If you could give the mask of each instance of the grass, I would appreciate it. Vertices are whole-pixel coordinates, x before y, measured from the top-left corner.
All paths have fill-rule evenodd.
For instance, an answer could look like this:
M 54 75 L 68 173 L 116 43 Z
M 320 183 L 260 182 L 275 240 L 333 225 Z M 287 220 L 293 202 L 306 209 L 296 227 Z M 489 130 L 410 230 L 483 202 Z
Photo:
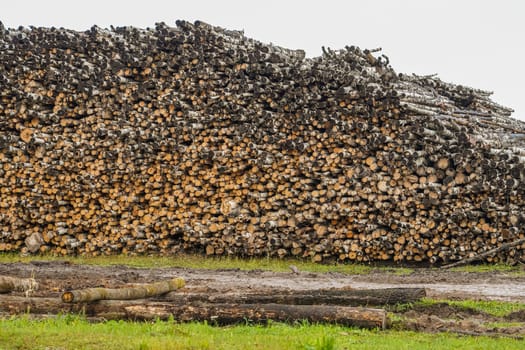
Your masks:
M 525 309 L 525 303 L 488 300 L 453 300 L 437 299 L 423 298 L 422 300 L 414 303 L 400 304 L 390 307 L 389 311 L 396 313 L 402 313 L 416 307 L 430 307 L 434 305 L 443 303 L 462 309 L 469 310 L 473 310 L 497 317 L 503 317 L 508 315 L 513 312 L 519 311 Z
M 460 307 L 461 308 L 474 310 L 486 313 L 490 315 L 498 317 L 502 317 L 514 312 L 525 309 L 525 303 L 512 302 L 508 302 L 488 300 L 449 300 L 445 301 L 441 300 L 431 300 L 432 304 L 433 303 L 445 302 L 452 306 Z
M 371 272 L 376 268 L 371 265 L 353 263 L 339 264 L 335 263 L 331 264 L 321 264 L 312 262 L 308 260 L 294 259 L 256 258 L 218 257 L 206 257 L 199 255 L 151 256 L 134 256 L 116 255 L 89 257 L 77 256 L 73 257 L 69 256 L 65 257 L 61 256 L 44 255 L 22 256 L 12 253 L 2 253 L 0 256 L 0 263 L 27 262 L 38 260 L 46 260 L 51 261 L 55 260 L 66 261 L 77 264 L 100 265 L 106 266 L 113 265 L 124 265 L 142 268 L 176 267 L 204 269 L 230 269 L 253 270 L 257 269 L 280 272 L 285 271 L 290 271 L 290 265 L 295 265 L 300 271 L 315 272 L 336 272 L 352 274 L 366 274 Z M 390 270 L 397 274 L 408 274 L 412 272 L 412 269 L 400 268 L 379 268 L 385 270 Z
M 525 325 L 521 322 L 488 322 L 483 325 L 487 328 L 492 328 L 496 329 L 503 328 L 522 327 Z
M 322 264 L 312 262 L 308 259 L 296 259 L 256 258 L 220 257 L 207 257 L 196 254 L 192 255 L 182 254 L 171 256 L 148 256 L 144 255 L 132 256 L 121 255 L 99 256 L 69 256 L 33 255 L 21 256 L 15 253 L 0 253 L 0 263 L 27 262 L 38 260 L 51 261 L 55 260 L 66 261 L 77 264 L 100 265 L 104 266 L 117 265 L 123 265 L 141 268 L 177 267 L 203 269 L 229 269 L 252 270 L 256 269 L 279 272 L 290 271 L 290 265 L 295 265 L 300 271 L 321 273 L 330 272 L 353 274 L 366 274 L 376 271 L 391 273 L 395 275 L 409 275 L 417 269 L 399 266 L 380 266 L 364 263 L 330 263 Z M 449 271 L 474 273 L 495 272 L 506 273 L 513 276 L 525 276 L 525 271 L 519 266 L 513 266 L 502 264 L 480 264 L 478 265 L 469 265 L 450 269 Z
M 91 323 L 81 316 L 64 315 L 36 321 L 28 316 L 18 316 L 7 319 L 0 319 L 0 349 L 45 349 L 49 350 L 70 349 L 92 349 L 117 350 L 136 349 L 146 350 L 155 349 L 297 349 L 308 350 L 359 349 L 485 349 L 522 349 L 522 341 L 504 338 L 498 339 L 483 337 L 459 336 L 446 333 L 431 334 L 396 330 L 383 331 L 354 329 L 331 325 L 313 325 L 306 323 L 291 325 L 272 323 L 264 326 L 247 324 L 227 327 L 217 327 L 202 323 L 192 323 L 180 324 L 173 321 L 139 322 L 110 321 L 98 323 Z M 164 256 L 110 256 L 88 257 L 21 256 L 10 253 L 0 255 L 0 263 L 27 262 L 38 260 L 66 260 L 75 264 L 107 265 L 124 265 L 142 268 L 179 267 L 203 269 L 225 269 L 289 271 L 289 265 L 296 265 L 300 271 L 319 272 L 336 272 L 352 274 L 364 274 L 379 271 L 400 275 L 413 273 L 414 269 L 391 267 L 376 267 L 365 264 L 319 264 L 304 260 L 252 258 L 242 259 L 232 257 L 212 258 L 194 255 Z M 416 305 L 427 306 L 444 302 L 454 306 L 482 311 L 495 316 L 502 316 L 525 308 L 525 304 L 494 301 L 482 301 L 466 300 L 462 301 L 425 299 L 417 303 L 398 306 L 395 311 L 406 310 Z M 491 272 L 514 273 L 516 268 L 503 265 L 479 265 L 457 268 L 452 271 L 475 272 Z M 504 327 L 507 323 L 494 323 L 494 327 Z
M 507 264 L 475 264 L 473 265 L 467 265 L 448 269 L 451 271 L 458 272 L 478 273 L 495 272 L 508 273 L 512 275 L 519 276 L 525 276 L 525 270 L 523 270 L 521 266 L 517 265 L 512 266 Z
M 180 324 L 173 321 L 158 321 L 149 323 L 114 321 L 91 323 L 80 316 L 63 315 L 56 318 L 37 320 L 24 316 L 0 320 L 0 349 L 54 349 L 94 349 L 113 350 L 139 349 L 143 350 L 166 349 L 292 349 L 313 350 L 358 349 L 498 349 L 523 349 L 523 341 L 505 338 L 497 339 L 481 337 L 458 336 L 446 333 L 433 334 L 402 331 L 384 331 L 355 329 L 332 325 L 314 325 L 302 322 L 292 326 L 274 322 L 267 325 L 241 325 L 226 327 L 217 327 L 202 323 L 194 323 Z

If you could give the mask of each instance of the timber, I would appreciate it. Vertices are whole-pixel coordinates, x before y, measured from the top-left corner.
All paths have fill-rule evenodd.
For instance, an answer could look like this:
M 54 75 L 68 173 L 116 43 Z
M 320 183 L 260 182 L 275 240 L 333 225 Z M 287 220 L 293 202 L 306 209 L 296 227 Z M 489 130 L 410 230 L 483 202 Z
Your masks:
M 185 287 L 185 280 L 181 278 L 174 278 L 169 280 L 136 286 L 115 289 L 109 288 L 91 288 L 80 290 L 76 290 L 64 292 L 61 298 L 63 302 L 70 303 L 91 302 L 101 300 L 125 300 L 142 299 L 160 295 Z
M 125 307 L 127 314 L 136 319 L 150 320 L 159 318 L 166 319 L 173 315 L 177 320 L 192 321 L 206 321 L 223 325 L 238 323 L 242 320 L 257 323 L 265 323 L 270 320 L 274 321 L 291 323 L 305 320 L 315 323 L 333 323 L 348 326 L 385 329 L 387 325 L 386 311 L 382 309 L 361 308 L 327 305 L 294 305 L 272 304 L 204 304 L 196 306 L 179 306 L 171 304 L 157 304 L 148 305 L 138 304 Z
M 525 238 L 512 242 L 503 244 L 499 247 L 495 248 L 474 256 L 455 262 L 451 264 L 445 265 L 440 268 L 446 269 L 461 266 L 474 262 L 483 260 L 484 258 L 497 253 L 525 243 Z
M 81 32 L 60 28 L 0 28 L 0 251 L 28 254 L 80 255 L 196 253 L 211 256 L 258 256 L 307 258 L 314 261 L 363 262 L 376 261 L 445 265 L 477 255 L 487 262 L 519 263 L 525 259 L 525 243 L 499 250 L 503 245 L 525 239 L 525 124 L 512 117 L 512 110 L 491 101 L 491 92 L 445 82 L 437 77 L 396 73 L 383 53 L 350 45 L 338 50 L 323 48 L 322 56 L 306 59 L 304 51 L 288 49 L 248 38 L 241 31 L 229 30 L 198 21 L 194 23 L 180 20 L 173 26 L 158 22 L 153 28 L 115 27 L 107 29 L 96 26 Z M 480 255 L 495 248 L 494 254 Z
M 102 300 L 90 303 L 64 303 L 58 298 L 29 298 L 14 296 L 0 297 L 0 311 L 14 314 L 23 312 L 38 315 L 81 312 L 89 317 L 103 318 L 107 320 L 141 320 L 168 319 L 172 317 L 181 322 L 204 321 L 214 324 L 235 324 L 245 322 L 264 323 L 269 320 L 287 322 L 292 323 L 296 321 L 308 320 L 312 322 L 334 323 L 365 328 L 378 328 L 383 329 L 388 326 L 386 312 L 382 309 L 352 307 L 328 305 L 293 305 L 271 304 L 210 304 L 180 305 L 169 302 L 134 300 Z
M 379 306 L 392 305 L 417 302 L 426 296 L 426 291 L 422 288 L 387 288 L 383 289 L 339 289 L 317 290 L 299 290 L 289 291 L 285 290 L 277 292 L 267 293 L 261 292 L 257 293 L 243 292 L 242 294 L 238 293 L 169 293 L 157 299 L 163 301 L 169 301 L 179 304 L 212 303 L 258 304 L 279 304 L 302 305 L 324 305 L 355 306 Z
M 14 291 L 29 292 L 38 290 L 39 285 L 34 278 L 22 278 L 7 276 L 0 276 L 0 293 L 8 293 Z

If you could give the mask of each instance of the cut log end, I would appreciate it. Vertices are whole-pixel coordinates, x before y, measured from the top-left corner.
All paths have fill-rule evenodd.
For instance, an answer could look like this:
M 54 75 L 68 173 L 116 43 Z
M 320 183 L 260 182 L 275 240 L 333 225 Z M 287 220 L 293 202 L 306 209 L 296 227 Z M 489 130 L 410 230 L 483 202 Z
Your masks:
M 62 294 L 61 298 L 64 303 L 72 303 L 74 300 L 74 294 L 71 292 L 69 291 L 67 291 Z

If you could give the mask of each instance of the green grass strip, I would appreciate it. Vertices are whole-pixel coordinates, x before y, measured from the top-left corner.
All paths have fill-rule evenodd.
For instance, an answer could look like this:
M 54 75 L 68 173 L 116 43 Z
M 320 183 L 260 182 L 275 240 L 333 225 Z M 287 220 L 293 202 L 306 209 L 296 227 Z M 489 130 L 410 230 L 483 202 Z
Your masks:
M 364 274 L 369 273 L 375 268 L 370 265 L 354 263 L 339 264 L 335 263 L 331 264 L 322 264 L 314 263 L 306 259 L 245 258 L 247 259 L 235 257 L 207 257 L 200 255 L 189 255 L 183 254 L 171 256 L 136 256 L 116 255 L 91 257 L 77 256 L 57 256 L 45 255 L 21 256 L 11 253 L 4 253 L 0 255 L 0 263 L 27 262 L 39 260 L 51 261 L 55 260 L 68 261 L 75 264 L 83 264 L 109 266 L 116 265 L 123 265 L 142 268 L 179 267 L 185 268 L 208 269 L 229 269 L 252 270 L 256 269 L 280 272 L 286 271 L 290 272 L 290 265 L 295 265 L 300 271 L 317 272 L 336 272 L 354 274 Z M 392 268 L 391 270 L 398 274 L 411 273 L 412 269 Z
M 116 321 L 110 321 L 99 323 L 91 323 L 78 316 L 66 315 L 43 320 L 34 320 L 24 316 L 0 320 L 0 349 L 84 349 L 117 350 L 136 349 L 144 350 L 165 349 L 282 349 L 322 350 L 345 349 L 451 349 L 523 349 L 523 341 L 504 338 L 498 339 L 482 337 L 459 336 L 445 333 L 431 334 L 402 331 L 390 331 L 364 330 L 326 325 L 312 325 L 305 323 L 290 325 L 275 323 L 268 325 L 241 325 L 226 327 L 211 326 L 205 323 L 194 323 L 180 324 L 173 321 L 160 321 L 147 323 Z

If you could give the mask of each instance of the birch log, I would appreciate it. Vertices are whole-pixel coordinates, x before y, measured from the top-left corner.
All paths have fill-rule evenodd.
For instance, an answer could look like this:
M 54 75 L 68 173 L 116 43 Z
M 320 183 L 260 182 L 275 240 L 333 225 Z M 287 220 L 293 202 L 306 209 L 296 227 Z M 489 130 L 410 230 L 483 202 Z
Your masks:
M 183 288 L 185 284 L 184 278 L 174 278 L 169 280 L 136 286 L 130 287 L 125 287 L 116 289 L 106 288 L 91 288 L 64 292 L 61 297 L 63 302 L 68 303 L 93 302 L 99 300 L 124 300 L 143 299 L 164 294 L 177 289 Z
M 84 32 L 53 28 L 0 28 L 0 237 L 0 250 L 34 254 L 49 252 L 56 255 L 155 254 L 198 253 L 213 256 L 234 255 L 308 258 L 314 261 L 380 261 L 445 264 L 471 257 L 525 237 L 525 123 L 510 117 L 512 111 L 492 101 L 490 92 L 444 82 L 435 76 L 399 75 L 380 51 L 348 46 L 339 50 L 324 48 L 321 57 L 305 58 L 304 51 L 287 49 L 248 38 L 241 33 L 200 22 L 177 21 L 175 28 L 159 22 L 152 28 L 114 27 L 106 29 L 95 26 Z M 488 262 L 521 262 L 524 258 L 524 244 L 483 257 Z
M 451 264 L 442 266 L 442 268 L 446 269 L 464 265 L 474 262 L 483 260 L 486 256 L 494 255 L 500 251 L 506 250 L 511 248 L 525 243 L 525 238 L 512 242 L 503 244 L 500 246 L 491 250 L 482 253 L 456 262 Z
M 22 278 L 7 276 L 0 276 L 0 293 L 8 293 L 14 291 L 18 291 L 25 292 L 34 291 L 38 290 L 38 284 L 34 278 Z

